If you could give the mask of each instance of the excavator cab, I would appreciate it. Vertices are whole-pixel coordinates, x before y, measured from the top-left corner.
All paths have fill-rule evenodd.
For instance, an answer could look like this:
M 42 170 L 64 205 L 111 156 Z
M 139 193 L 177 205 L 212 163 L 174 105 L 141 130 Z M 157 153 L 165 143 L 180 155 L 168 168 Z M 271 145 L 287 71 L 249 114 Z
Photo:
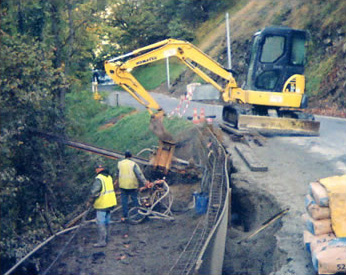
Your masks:
M 224 122 L 229 123 L 240 130 L 255 130 L 265 134 L 319 135 L 319 124 L 312 115 L 303 112 L 298 109 L 307 107 L 307 97 L 304 92 L 305 88 L 304 66 L 305 60 L 305 45 L 308 38 L 307 32 L 303 30 L 292 29 L 287 27 L 268 27 L 256 33 L 253 38 L 248 72 L 246 82 L 243 88 L 243 92 L 244 96 L 236 98 L 232 101 L 251 104 L 251 106 L 238 105 L 231 102 L 229 106 L 224 106 L 222 115 Z M 242 96 L 242 91 L 238 93 Z
M 283 27 L 268 27 L 263 30 L 255 34 L 253 38 L 249 68 L 246 81 L 245 89 L 257 91 L 282 92 L 285 83 L 291 76 L 296 74 L 300 75 L 304 75 L 305 45 L 307 38 L 307 34 L 304 30 L 299 30 Z

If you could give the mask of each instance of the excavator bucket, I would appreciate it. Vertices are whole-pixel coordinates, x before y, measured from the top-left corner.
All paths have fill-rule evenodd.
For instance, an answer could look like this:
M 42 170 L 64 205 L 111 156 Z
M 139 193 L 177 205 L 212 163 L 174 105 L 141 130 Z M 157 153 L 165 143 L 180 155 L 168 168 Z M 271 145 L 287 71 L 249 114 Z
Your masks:
M 238 126 L 237 124 L 239 130 L 255 130 L 263 134 L 276 134 L 291 135 L 314 136 L 319 136 L 320 121 L 311 120 L 307 120 L 288 118 L 268 117 L 264 116 L 246 115 L 239 115 L 238 118 Z
M 171 167 L 172 159 L 174 154 L 175 148 L 175 143 L 173 143 L 165 141 L 159 141 L 159 145 L 156 154 L 154 158 L 153 164 L 154 168 L 158 168 L 164 172 L 166 175 Z

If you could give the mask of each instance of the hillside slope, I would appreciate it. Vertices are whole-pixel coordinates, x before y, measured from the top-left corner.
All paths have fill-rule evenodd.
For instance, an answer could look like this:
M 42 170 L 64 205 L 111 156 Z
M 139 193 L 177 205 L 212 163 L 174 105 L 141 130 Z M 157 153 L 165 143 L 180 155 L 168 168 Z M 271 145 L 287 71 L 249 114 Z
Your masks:
M 316 0 L 307 1 L 301 0 L 286 1 L 282 0 L 249 0 L 245 1 L 239 1 L 237 5 L 229 8 L 232 51 L 232 69 L 239 73 L 236 81 L 241 85 L 245 78 L 249 56 L 250 43 L 253 33 L 267 26 L 286 26 L 294 28 L 307 30 L 311 36 L 311 40 L 308 46 L 308 54 L 306 67 L 307 93 L 310 97 L 310 107 L 312 112 L 346 117 L 346 93 L 345 89 L 346 83 L 345 67 L 346 43 L 345 38 L 346 2 L 341 0 L 330 0 L 326 1 Z M 227 66 L 227 60 L 224 12 L 217 17 L 203 24 L 197 33 L 198 46 L 203 50 L 222 64 Z M 175 83 L 175 93 L 182 93 L 185 89 L 185 84 L 194 80 L 195 76 L 192 72 L 186 72 Z

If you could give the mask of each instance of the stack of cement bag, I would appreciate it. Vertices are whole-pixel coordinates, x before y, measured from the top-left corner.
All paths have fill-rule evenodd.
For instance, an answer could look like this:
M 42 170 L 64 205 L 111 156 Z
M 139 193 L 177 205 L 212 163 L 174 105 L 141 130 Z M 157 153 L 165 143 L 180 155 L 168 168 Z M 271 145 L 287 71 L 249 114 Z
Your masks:
M 346 175 L 321 179 L 317 182 L 310 183 L 309 188 L 309 193 L 305 199 L 305 204 L 307 213 L 302 216 L 307 230 L 304 231 L 304 241 L 306 249 L 311 253 L 312 261 L 314 268 L 318 274 L 327 274 L 346 273 Z

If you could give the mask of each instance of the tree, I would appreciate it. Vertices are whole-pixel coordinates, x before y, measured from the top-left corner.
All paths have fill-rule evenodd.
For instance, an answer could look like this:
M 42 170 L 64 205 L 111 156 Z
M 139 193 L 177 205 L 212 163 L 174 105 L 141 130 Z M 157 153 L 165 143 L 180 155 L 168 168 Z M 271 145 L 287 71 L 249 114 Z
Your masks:
M 0 114 L 2 119 L 1 130 L 1 157 L 0 172 L 1 184 L 0 188 L 1 210 L 1 245 L 2 257 L 20 257 L 45 234 L 48 227 L 52 230 L 53 225 L 47 223 L 41 218 L 52 214 L 59 216 L 54 183 L 58 180 L 58 170 L 61 165 L 63 151 L 59 150 L 57 144 L 48 144 L 31 134 L 32 127 L 51 132 L 57 132 L 64 126 L 58 106 L 57 94 L 60 89 L 67 87 L 67 82 L 61 69 L 54 69 L 52 62 L 52 54 L 47 50 L 45 45 L 39 42 L 22 43 L 28 41 L 27 37 L 21 39 L 20 35 L 11 36 L 2 32 L 1 37 L 2 45 L 0 53 L 1 60 L 0 69 L 0 87 L 1 91 L 0 98 Z M 31 231 L 36 229 L 36 234 L 30 236 Z M 59 174 L 63 177 L 62 170 Z M 34 241 L 31 239 L 36 236 Z
M 117 53 L 124 53 L 171 37 L 184 40 L 192 41 L 194 38 L 194 30 L 203 22 L 222 8 L 226 6 L 227 0 L 217 1 L 210 0 L 206 1 L 196 0 L 131 0 L 119 0 L 110 2 L 110 12 L 105 15 L 105 21 L 107 28 L 105 29 L 109 44 L 117 43 L 106 50 L 111 50 L 113 55 Z
M 196 28 L 202 23 L 206 21 L 214 14 L 222 9 L 226 7 L 227 1 L 225 0 L 218 1 L 208 0 L 179 0 L 177 6 L 177 16 L 183 21 L 194 28 Z
M 142 1 L 138 0 L 132 1 L 120 1 L 122 0 L 116 2 L 111 8 L 111 12 L 106 19 L 109 26 L 114 28 L 110 33 L 110 41 L 116 41 L 122 49 L 131 50 L 136 47 L 140 47 L 165 38 L 167 31 L 164 26 L 165 24 L 159 26 L 155 24 L 157 19 L 159 18 L 158 9 L 158 1 Z
M 1 4 L 2 22 L 1 29 L 10 35 L 14 35 L 19 34 L 28 38 L 43 42 L 50 47 L 54 54 L 53 63 L 55 68 L 62 68 L 66 74 L 73 79 L 74 86 L 81 85 L 91 78 L 90 64 L 93 62 L 93 52 L 99 42 L 98 27 L 101 21 L 99 14 L 105 8 L 106 0 L 53 0 L 49 1 L 41 0 L 3 0 Z M 60 90 L 61 105 L 64 106 L 64 94 L 69 91 Z

